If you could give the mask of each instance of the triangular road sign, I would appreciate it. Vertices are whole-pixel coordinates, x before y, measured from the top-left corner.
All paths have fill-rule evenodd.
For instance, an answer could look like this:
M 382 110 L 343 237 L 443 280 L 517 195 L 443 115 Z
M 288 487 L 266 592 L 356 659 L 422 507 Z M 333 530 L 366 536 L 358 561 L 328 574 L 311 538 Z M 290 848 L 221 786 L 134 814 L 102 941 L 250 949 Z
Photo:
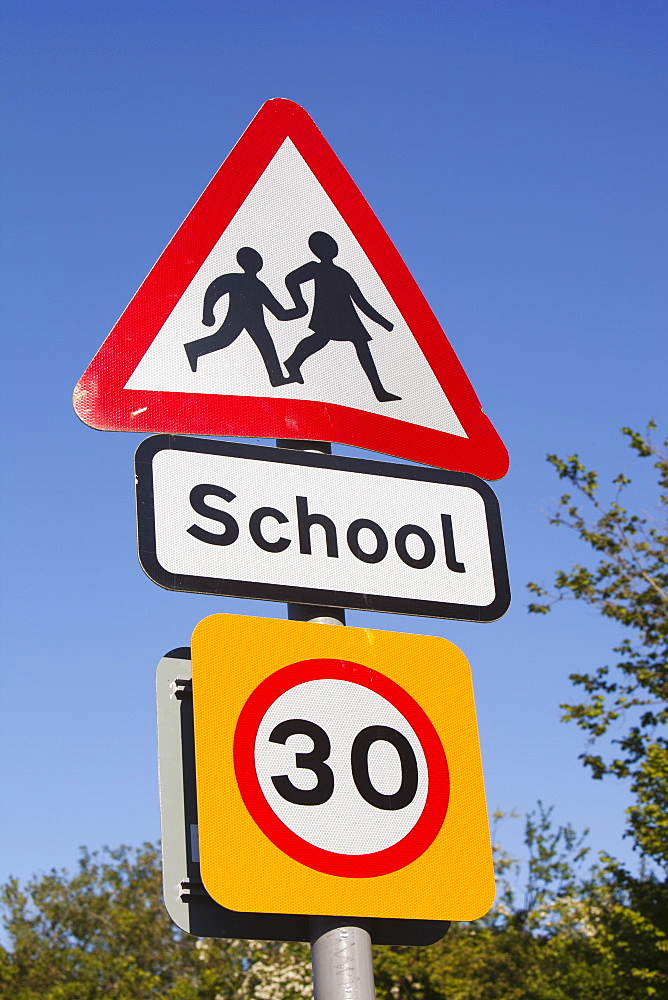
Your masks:
M 508 467 L 507 451 L 482 409 L 465 372 L 419 288 L 365 199 L 307 113 L 293 102 L 276 98 L 265 103 L 174 236 L 78 383 L 74 395 L 75 411 L 86 424 L 106 430 L 334 441 L 490 479 L 502 478 Z

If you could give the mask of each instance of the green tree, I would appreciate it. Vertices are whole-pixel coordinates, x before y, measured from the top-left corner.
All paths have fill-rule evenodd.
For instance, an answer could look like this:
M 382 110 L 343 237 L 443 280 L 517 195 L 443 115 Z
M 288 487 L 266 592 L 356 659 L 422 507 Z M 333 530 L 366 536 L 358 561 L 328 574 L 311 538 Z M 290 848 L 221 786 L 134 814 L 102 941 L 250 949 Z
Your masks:
M 627 428 L 621 429 L 638 457 L 654 459 L 659 489 L 653 517 L 629 511 L 620 502 L 632 480 L 622 472 L 613 481 L 615 493 L 607 503 L 600 499 L 598 473 L 584 465 L 576 454 L 565 460 L 553 455 L 547 456 L 560 478 L 569 481 L 588 509 L 584 513 L 568 492 L 562 496 L 551 524 L 569 527 L 596 554 L 594 566 L 575 565 L 569 570 L 558 570 L 552 593 L 533 582 L 527 585 L 539 600 L 529 605 L 529 612 L 545 614 L 566 597 L 580 600 L 631 632 L 614 649 L 618 662 L 571 675 L 571 681 L 585 692 L 581 701 L 563 705 L 565 720 L 573 720 L 589 737 L 591 750 L 581 757 L 596 779 L 608 774 L 629 780 L 635 800 L 628 813 L 629 831 L 641 853 L 665 866 L 668 862 L 668 743 L 665 726 L 668 719 L 668 528 L 665 521 L 668 508 L 668 455 L 653 444 L 652 435 L 656 425 L 651 421 L 644 435 Z M 614 751 L 606 756 L 600 747 L 601 739 L 623 726 L 623 733 L 612 740 Z
M 665 522 L 668 503 L 668 441 L 658 448 L 651 437 L 657 426 L 651 420 L 644 434 L 625 427 L 621 430 L 638 458 L 651 459 L 658 474 L 658 494 L 652 514 L 631 512 L 620 502 L 632 479 L 622 472 L 612 481 L 616 491 L 607 502 L 600 499 L 598 474 L 573 455 L 566 460 L 547 455 L 560 478 L 565 480 L 579 493 L 579 502 L 565 492 L 550 523 L 571 528 L 595 555 L 594 565 L 578 565 L 557 572 L 552 593 L 535 583 L 527 585 L 539 600 L 529 605 L 529 612 L 545 614 L 566 597 L 581 601 L 630 631 L 614 649 L 616 663 L 572 674 L 571 679 L 583 692 L 582 700 L 562 705 L 565 721 L 573 721 L 588 735 L 590 748 L 581 758 L 597 780 L 609 775 L 628 780 L 634 801 L 627 811 L 627 831 L 641 857 L 640 874 L 632 874 L 613 859 L 604 857 L 595 882 L 589 886 L 588 897 L 597 941 L 615 970 L 615 978 L 630 997 L 668 997 L 668 811 L 668 739 L 665 732 L 668 715 L 668 529 Z M 647 868 L 648 860 L 657 866 L 653 872 Z M 577 503 L 585 503 L 585 514 Z
M 312 994 L 308 946 L 273 942 L 198 940 L 175 929 L 162 906 L 158 850 L 146 844 L 141 850 L 84 852 L 76 873 L 54 872 L 31 880 L 23 888 L 13 879 L 1 891 L 9 948 L 0 950 L 0 997 L 14 1000 L 224 1000 L 310 1000 Z M 580 873 L 587 851 L 570 826 L 554 828 L 549 811 L 541 807 L 528 818 L 525 836 L 528 874 L 521 890 L 516 889 L 518 866 L 497 847 L 498 901 L 489 916 L 475 923 L 454 925 L 442 941 L 428 948 L 375 948 L 375 965 L 379 1000 L 600 1000 L 629 1000 L 662 995 L 649 963 L 656 945 L 648 930 L 655 926 L 641 915 L 662 902 L 647 884 L 621 887 L 608 870 L 591 878 Z M 627 950 L 629 969 L 620 971 L 620 939 Z M 632 894 L 642 890 L 648 896 L 642 907 L 633 903 Z
M 90 853 L 84 849 L 75 875 L 55 870 L 22 886 L 13 878 L 0 891 L 10 949 L 0 951 L 0 997 L 15 1000 L 88 1000 L 99 997 L 127 1000 L 162 998 L 173 1000 L 225 1000 L 241 993 L 251 954 L 245 942 L 212 942 L 205 949 L 197 939 L 181 933 L 170 921 L 162 904 L 161 876 L 158 850 L 148 844 L 136 851 L 126 848 Z
M 15 1000 L 92 1000 L 99 997 L 128 1000 L 309 1000 L 312 995 L 308 949 L 305 945 L 270 942 L 198 940 L 175 929 L 162 906 L 158 850 L 146 845 L 141 849 L 83 853 L 76 873 L 54 872 L 31 880 L 23 888 L 13 879 L 1 891 L 10 948 L 0 951 L 0 997 Z M 552 830 L 549 813 L 541 809 L 529 819 L 526 836 L 529 874 L 525 889 L 517 897 L 512 885 L 515 864 L 498 850 L 499 901 L 489 917 L 474 924 L 455 925 L 443 941 L 429 948 L 376 948 L 374 957 L 380 998 L 487 998 L 533 997 L 537 1000 L 593 1000 L 603 994 L 615 1000 L 610 962 L 587 923 L 586 902 L 579 898 L 577 867 L 585 855 L 580 841 L 569 827 Z

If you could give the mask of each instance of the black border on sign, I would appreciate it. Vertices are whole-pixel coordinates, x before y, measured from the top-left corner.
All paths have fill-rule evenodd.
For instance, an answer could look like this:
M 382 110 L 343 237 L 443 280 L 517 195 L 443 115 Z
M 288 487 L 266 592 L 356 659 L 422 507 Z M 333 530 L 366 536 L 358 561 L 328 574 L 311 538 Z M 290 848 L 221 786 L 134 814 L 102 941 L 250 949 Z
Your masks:
M 150 437 L 139 445 L 135 457 L 138 540 L 138 553 L 141 566 L 151 580 L 168 590 L 291 603 L 470 621 L 488 622 L 497 620 L 504 615 L 510 605 L 510 590 L 498 500 L 488 483 L 469 473 L 444 471 L 433 467 L 408 465 L 222 441 L 164 434 Z M 482 498 L 485 506 L 495 591 L 495 599 L 485 607 L 409 598 L 380 596 L 322 589 L 212 578 L 170 573 L 162 567 L 157 558 L 154 507 L 153 458 L 162 450 L 169 450 L 243 458 L 256 461 L 360 473 L 398 479 L 456 485 L 475 490 Z

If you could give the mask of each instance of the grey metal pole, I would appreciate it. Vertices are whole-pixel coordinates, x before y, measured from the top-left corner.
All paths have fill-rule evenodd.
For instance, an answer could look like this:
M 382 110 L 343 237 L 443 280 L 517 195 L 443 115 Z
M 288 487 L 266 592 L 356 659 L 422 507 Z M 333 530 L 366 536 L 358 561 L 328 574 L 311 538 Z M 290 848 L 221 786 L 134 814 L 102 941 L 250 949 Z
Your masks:
M 337 918 L 310 917 L 312 969 L 315 1000 L 374 1000 L 375 994 L 371 941 L 368 931 L 361 926 L 351 925 L 341 925 Z
M 309 917 L 314 1000 L 375 1000 L 375 990 L 370 933 L 362 926 L 353 924 L 348 919 L 324 916 Z M 345 625 L 345 610 L 338 608 L 325 608 L 288 603 L 288 619 L 316 623 Z M 331 445 L 327 442 L 279 439 L 276 446 L 324 454 L 331 454 Z

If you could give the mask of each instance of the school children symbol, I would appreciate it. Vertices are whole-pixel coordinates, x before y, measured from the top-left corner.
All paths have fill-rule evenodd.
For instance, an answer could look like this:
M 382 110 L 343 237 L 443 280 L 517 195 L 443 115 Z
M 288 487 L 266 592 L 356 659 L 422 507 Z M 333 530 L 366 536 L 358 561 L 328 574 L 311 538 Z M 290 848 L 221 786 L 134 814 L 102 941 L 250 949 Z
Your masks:
M 230 346 L 243 331 L 247 332 L 261 354 L 272 387 L 294 383 L 305 384 L 301 368 L 307 360 L 324 349 L 330 341 L 349 341 L 353 344 L 360 364 L 379 402 L 399 401 L 401 397 L 384 389 L 369 347 L 371 336 L 359 317 L 358 310 L 390 333 L 394 326 L 367 301 L 355 280 L 348 272 L 333 262 L 340 251 L 336 242 L 327 232 L 315 231 L 307 242 L 317 261 L 307 262 L 286 275 L 285 283 L 295 306 L 291 309 L 284 308 L 267 286 L 257 276 L 263 265 L 262 256 L 251 247 L 242 247 L 235 257 L 243 272 L 220 275 L 208 287 L 204 298 L 202 323 L 209 327 L 215 325 L 214 306 L 226 294 L 229 298 L 227 313 L 218 331 L 209 336 L 188 342 L 184 345 L 191 371 L 196 372 L 199 358 Z M 264 318 L 264 308 L 268 309 L 277 319 L 284 321 L 307 316 L 309 309 L 300 287 L 307 282 L 314 282 L 314 305 L 308 326 L 312 333 L 300 342 L 285 363 L 287 377 L 282 370 L 275 346 Z

